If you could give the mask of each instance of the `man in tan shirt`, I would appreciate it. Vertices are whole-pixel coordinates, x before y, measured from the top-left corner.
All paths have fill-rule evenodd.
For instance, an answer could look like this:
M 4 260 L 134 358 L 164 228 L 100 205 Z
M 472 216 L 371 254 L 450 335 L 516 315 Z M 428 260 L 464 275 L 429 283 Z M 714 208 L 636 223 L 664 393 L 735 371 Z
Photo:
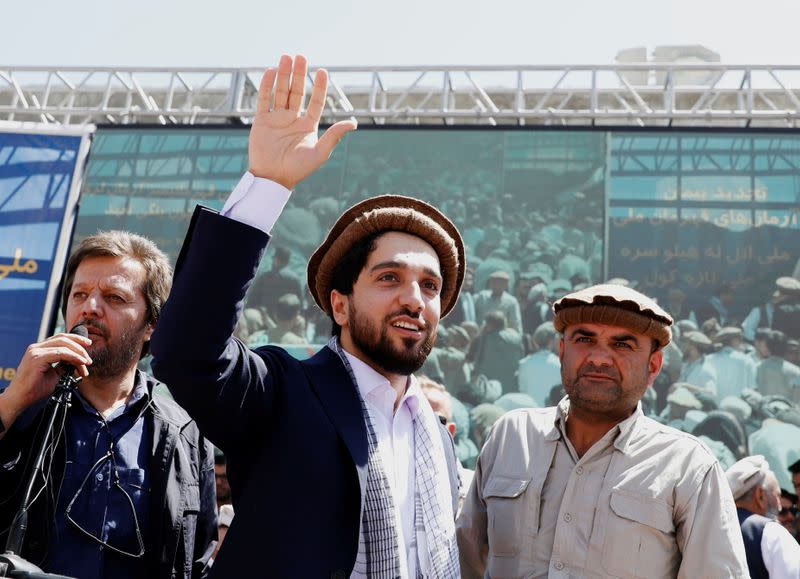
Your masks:
M 663 363 L 662 348 L 670 342 L 672 318 L 651 299 L 627 287 L 600 284 L 568 295 L 554 303 L 555 327 L 563 336 L 560 344 L 561 374 L 567 396 L 555 408 L 514 410 L 499 420 L 484 446 L 457 527 L 463 577 L 515 577 L 748 577 L 747 565 L 734 502 L 722 468 L 708 449 L 692 436 L 660 424 L 642 415 L 640 400 L 657 376 Z

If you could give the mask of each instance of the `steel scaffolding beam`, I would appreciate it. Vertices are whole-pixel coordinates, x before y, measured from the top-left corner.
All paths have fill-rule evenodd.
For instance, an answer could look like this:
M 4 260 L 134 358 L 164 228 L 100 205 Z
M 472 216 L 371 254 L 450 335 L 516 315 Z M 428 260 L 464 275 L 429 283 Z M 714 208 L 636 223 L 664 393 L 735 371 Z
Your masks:
M 644 63 L 615 65 L 531 66 L 328 67 L 330 78 L 324 122 L 354 117 L 362 124 L 487 125 L 516 125 L 730 127 L 797 127 L 800 120 L 800 66 Z M 247 124 L 252 119 L 262 70 L 245 68 L 34 67 L 0 66 L 0 120 L 45 122 L 63 124 L 129 124 L 198 125 L 218 123 Z

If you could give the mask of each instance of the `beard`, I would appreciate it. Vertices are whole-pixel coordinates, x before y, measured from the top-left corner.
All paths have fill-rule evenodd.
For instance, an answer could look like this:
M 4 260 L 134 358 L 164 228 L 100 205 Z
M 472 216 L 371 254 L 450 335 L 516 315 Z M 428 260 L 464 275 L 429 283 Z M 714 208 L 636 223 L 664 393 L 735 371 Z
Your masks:
M 646 389 L 646 372 L 640 379 L 642 384 L 641 388 L 632 388 L 630 384 L 626 387 L 623 386 L 623 379 L 618 370 L 612 367 L 598 366 L 588 363 L 579 367 L 575 376 L 569 376 L 562 363 L 562 382 L 570 400 L 570 404 L 587 411 L 615 419 L 626 417 L 636 405 Z M 584 374 L 603 374 L 610 379 L 600 384 L 592 384 L 589 379 L 585 379 Z
M 768 499 L 767 509 L 764 515 L 766 517 L 773 520 L 777 520 L 781 507 L 779 501 L 774 503 Z
M 609 402 L 619 400 L 623 394 L 620 377 L 617 372 L 609 368 L 597 367 L 591 364 L 586 364 L 578 369 L 577 374 L 573 377 L 568 376 L 564 364 L 561 370 L 562 382 L 572 404 L 582 407 L 593 407 L 599 410 Z M 607 402 L 602 401 L 593 396 L 589 386 L 580 384 L 584 373 L 594 373 L 607 375 L 611 380 L 602 387 L 604 398 Z
M 351 301 L 349 305 L 350 337 L 354 345 L 376 366 L 388 373 L 402 375 L 408 375 L 412 374 L 421 368 L 434 346 L 436 340 L 436 336 L 427 323 L 423 333 L 423 337 L 421 341 L 410 338 L 403 338 L 403 346 L 399 348 L 395 346 L 388 334 L 391 319 L 399 315 L 403 315 L 413 318 L 420 318 L 419 314 L 414 314 L 408 310 L 404 310 L 392 313 L 384 319 L 381 329 L 377 328 L 366 316 L 359 315 Z
M 88 368 L 89 374 L 96 377 L 107 378 L 123 374 L 138 362 L 142 349 L 143 338 L 147 326 L 146 322 L 139 327 L 129 327 L 124 329 L 116 339 L 110 337 L 110 333 L 107 326 L 101 321 L 94 319 L 83 319 L 78 322 L 101 334 L 105 343 L 101 346 L 93 345 L 86 349 L 92 359 L 92 363 Z

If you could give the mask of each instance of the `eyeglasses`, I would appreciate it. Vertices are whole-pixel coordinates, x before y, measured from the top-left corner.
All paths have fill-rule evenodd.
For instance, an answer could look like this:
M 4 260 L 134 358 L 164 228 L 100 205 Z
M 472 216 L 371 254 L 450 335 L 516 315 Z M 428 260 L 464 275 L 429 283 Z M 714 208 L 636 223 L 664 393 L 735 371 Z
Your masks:
M 94 463 L 87 473 L 80 486 L 66 507 L 65 514 L 67 521 L 86 536 L 108 549 L 119 554 L 135 558 L 144 556 L 145 550 L 140 527 L 133 500 L 120 483 L 119 475 L 115 460 L 112 442 L 108 451 Z M 88 481 L 104 466 L 106 462 L 110 462 L 113 485 L 125 498 L 124 504 L 129 505 L 134 524 L 136 538 L 138 542 L 138 552 L 132 552 L 123 547 L 113 545 L 88 530 L 73 518 L 71 512 L 74 504 L 83 491 Z
M 795 516 L 797 516 L 800 511 L 800 509 L 796 506 L 790 506 L 792 507 L 787 507 L 781 508 L 778 514 L 780 515 L 784 515 L 791 514 Z

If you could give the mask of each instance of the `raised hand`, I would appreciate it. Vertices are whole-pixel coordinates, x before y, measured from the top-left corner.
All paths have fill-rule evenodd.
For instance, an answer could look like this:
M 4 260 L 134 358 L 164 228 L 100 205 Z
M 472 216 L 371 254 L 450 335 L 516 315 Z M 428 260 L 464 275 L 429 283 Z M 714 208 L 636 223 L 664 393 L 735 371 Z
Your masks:
M 271 67 L 265 72 L 260 86 L 256 116 L 253 122 L 249 139 L 249 169 L 255 176 L 271 179 L 290 189 L 325 163 L 336 145 L 346 133 L 356 128 L 356 121 L 340 121 L 332 126 L 318 139 L 317 135 L 319 121 L 324 107 L 328 80 L 327 71 L 319 69 L 316 73 L 310 100 L 305 114 L 301 114 L 305 93 L 305 82 L 308 66 L 304 56 L 298 54 L 293 60 L 289 55 L 282 55 L 277 70 Z

